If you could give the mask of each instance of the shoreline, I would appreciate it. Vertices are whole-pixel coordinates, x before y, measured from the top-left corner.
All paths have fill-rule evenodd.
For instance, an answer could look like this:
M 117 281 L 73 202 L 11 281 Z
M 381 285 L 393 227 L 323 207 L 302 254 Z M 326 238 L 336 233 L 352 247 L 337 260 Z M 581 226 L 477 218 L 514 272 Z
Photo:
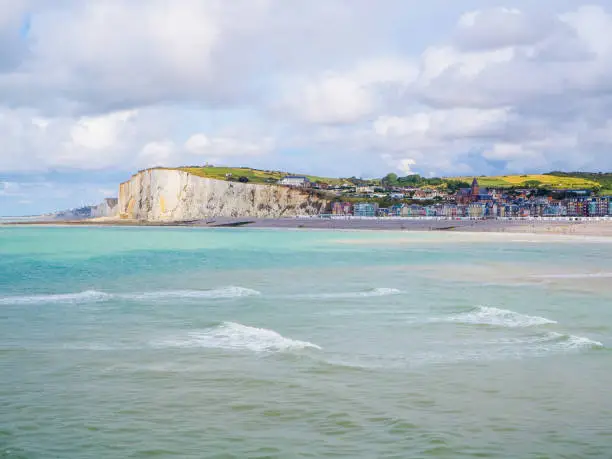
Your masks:
M 203 228 L 245 228 L 311 230 L 368 231 L 416 232 L 473 233 L 533 234 L 576 236 L 612 237 L 612 221 L 556 221 L 536 220 L 532 221 L 510 220 L 414 220 L 374 219 L 353 219 L 289 218 L 270 219 L 258 218 L 234 218 L 222 217 L 213 219 L 182 222 L 154 222 L 112 219 L 100 219 L 69 221 L 12 221 L 0 222 L 0 227 L 41 226 L 128 227 L 180 227 Z

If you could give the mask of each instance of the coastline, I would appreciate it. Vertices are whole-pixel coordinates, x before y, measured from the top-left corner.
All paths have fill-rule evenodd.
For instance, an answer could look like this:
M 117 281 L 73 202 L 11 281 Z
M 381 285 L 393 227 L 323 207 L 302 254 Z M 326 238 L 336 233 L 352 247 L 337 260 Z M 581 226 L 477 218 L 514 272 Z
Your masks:
M 612 237 L 612 221 L 583 220 L 579 221 L 513 220 L 439 220 L 377 219 L 345 219 L 303 218 L 279 218 L 275 219 L 253 218 L 230 218 L 224 217 L 205 220 L 182 222 L 152 222 L 103 218 L 99 219 L 67 221 L 30 221 L 0 222 L 0 227 L 21 226 L 93 226 L 104 227 L 109 226 L 128 227 L 132 226 L 143 227 L 184 227 L 207 228 L 250 228 L 273 229 L 364 231 L 421 232 L 489 233 L 512 234 L 533 234 L 577 236 Z

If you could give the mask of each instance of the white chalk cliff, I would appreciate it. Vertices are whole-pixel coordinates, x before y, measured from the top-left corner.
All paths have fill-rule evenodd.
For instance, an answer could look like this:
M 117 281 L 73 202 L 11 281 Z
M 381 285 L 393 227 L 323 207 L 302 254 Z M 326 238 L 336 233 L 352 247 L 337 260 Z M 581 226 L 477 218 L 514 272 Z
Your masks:
M 170 169 L 147 169 L 136 174 L 120 185 L 118 203 L 119 218 L 160 222 L 187 221 L 215 217 L 249 217 L 272 218 L 317 214 L 325 210 L 327 201 L 306 190 L 273 185 L 263 185 L 224 181 L 200 177 L 180 170 Z
M 117 205 L 118 203 L 117 198 L 106 198 L 103 202 L 96 206 L 92 207 L 91 212 L 91 218 L 107 218 L 116 217 L 118 210 Z

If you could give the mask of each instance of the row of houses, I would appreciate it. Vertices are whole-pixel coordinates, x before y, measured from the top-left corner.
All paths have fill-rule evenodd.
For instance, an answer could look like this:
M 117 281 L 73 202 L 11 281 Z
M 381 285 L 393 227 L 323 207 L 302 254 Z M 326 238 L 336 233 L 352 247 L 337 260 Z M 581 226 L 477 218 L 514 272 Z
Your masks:
M 380 208 L 375 202 L 363 202 L 353 204 L 349 202 L 332 202 L 331 213 L 335 215 L 367 217 L 382 217 L 386 216 L 405 217 L 485 218 L 508 217 L 593 217 L 612 216 L 612 197 L 594 197 L 592 198 L 576 198 L 555 202 L 544 200 L 525 201 L 520 203 L 474 202 L 467 204 L 440 204 L 428 206 L 423 206 L 415 204 L 397 204 L 387 208 Z

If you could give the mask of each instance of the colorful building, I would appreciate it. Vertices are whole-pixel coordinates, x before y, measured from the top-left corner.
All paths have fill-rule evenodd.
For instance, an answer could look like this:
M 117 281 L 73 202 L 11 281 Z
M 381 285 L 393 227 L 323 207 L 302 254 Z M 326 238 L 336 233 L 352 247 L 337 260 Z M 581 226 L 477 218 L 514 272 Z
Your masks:
M 477 203 L 474 202 L 468 205 L 468 216 L 471 218 L 484 218 L 486 215 L 486 206 L 485 204 Z
M 363 203 L 358 203 L 354 204 L 353 208 L 353 212 L 354 216 L 363 217 L 376 217 L 378 213 L 378 209 L 379 207 L 377 203 L 361 202 Z
M 402 204 L 396 204 L 392 206 L 391 206 L 389 210 L 389 215 L 392 216 L 398 217 L 402 215 L 402 210 L 404 207 L 404 205 Z
M 353 211 L 353 207 L 352 203 L 348 202 L 333 202 L 332 204 L 332 208 L 331 210 L 333 215 L 352 215 Z
M 587 202 L 588 212 L 588 216 L 595 217 L 605 216 L 608 215 L 609 209 L 609 200 L 606 198 L 592 198 Z
M 588 216 L 588 203 L 582 198 L 574 198 L 567 200 L 566 204 L 567 208 L 567 215 L 571 217 L 579 217 Z

